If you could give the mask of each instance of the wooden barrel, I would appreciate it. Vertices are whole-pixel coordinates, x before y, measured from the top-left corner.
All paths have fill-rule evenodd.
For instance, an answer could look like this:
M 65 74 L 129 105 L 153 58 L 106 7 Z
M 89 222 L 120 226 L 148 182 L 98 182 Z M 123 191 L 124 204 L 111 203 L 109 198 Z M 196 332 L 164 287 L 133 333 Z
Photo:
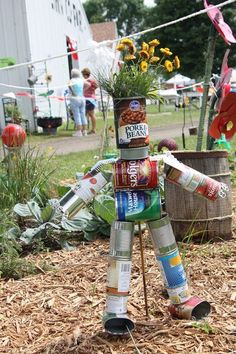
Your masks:
M 211 240 L 216 241 L 220 241 L 232 238 L 232 191 L 230 178 L 230 174 L 227 156 L 227 151 L 208 151 L 204 152 L 186 151 L 172 152 L 177 159 L 186 165 L 220 182 L 227 184 L 230 189 L 225 198 L 219 198 L 215 201 L 211 201 L 184 190 L 183 188 L 165 180 L 165 204 L 166 210 L 169 215 L 175 236 L 177 240 L 182 241 L 190 239 L 198 242 Z

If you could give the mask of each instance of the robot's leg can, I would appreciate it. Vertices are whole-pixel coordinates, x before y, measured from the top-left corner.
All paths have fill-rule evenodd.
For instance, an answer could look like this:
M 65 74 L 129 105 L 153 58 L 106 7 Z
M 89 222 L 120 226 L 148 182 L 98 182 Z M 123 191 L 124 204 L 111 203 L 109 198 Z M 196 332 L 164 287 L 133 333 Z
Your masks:
M 108 261 L 107 283 L 106 306 L 105 312 L 103 316 L 103 324 L 106 331 L 114 335 L 121 335 L 126 334 L 134 329 L 134 324 L 127 314 L 127 303 L 128 299 L 131 275 L 131 269 L 132 261 L 131 263 L 132 254 L 134 231 L 134 223 L 132 222 L 114 221 L 111 226 L 110 245 L 110 249 Z
M 161 271 L 171 304 L 170 304 L 169 309 L 170 313 L 175 317 L 189 319 L 194 318 L 199 319 L 208 315 L 210 311 L 210 305 L 207 301 L 203 301 L 196 296 L 191 297 L 189 289 L 186 274 L 181 259 L 175 238 L 168 215 L 166 215 L 160 219 L 148 222 L 148 226 L 152 241 L 157 262 Z

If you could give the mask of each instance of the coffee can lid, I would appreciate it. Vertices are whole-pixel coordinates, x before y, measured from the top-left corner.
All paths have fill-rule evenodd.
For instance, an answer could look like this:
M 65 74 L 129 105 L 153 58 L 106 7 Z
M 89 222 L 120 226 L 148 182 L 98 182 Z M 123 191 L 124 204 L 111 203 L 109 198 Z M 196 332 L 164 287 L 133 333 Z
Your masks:
M 120 158 L 124 160 L 132 160 L 143 159 L 149 156 L 149 150 L 148 146 L 144 146 L 146 147 L 132 148 L 124 149 L 120 149 Z

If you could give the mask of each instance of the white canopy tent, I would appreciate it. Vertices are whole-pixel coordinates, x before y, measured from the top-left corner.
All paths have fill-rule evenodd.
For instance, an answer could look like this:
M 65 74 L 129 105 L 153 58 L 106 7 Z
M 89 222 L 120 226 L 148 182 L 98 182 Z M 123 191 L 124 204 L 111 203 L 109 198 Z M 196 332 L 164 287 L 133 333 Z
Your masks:
M 169 85 L 172 84 L 176 89 L 176 86 L 185 86 L 190 85 L 195 83 L 195 80 L 188 77 L 180 74 L 177 74 L 170 79 L 164 82 Z

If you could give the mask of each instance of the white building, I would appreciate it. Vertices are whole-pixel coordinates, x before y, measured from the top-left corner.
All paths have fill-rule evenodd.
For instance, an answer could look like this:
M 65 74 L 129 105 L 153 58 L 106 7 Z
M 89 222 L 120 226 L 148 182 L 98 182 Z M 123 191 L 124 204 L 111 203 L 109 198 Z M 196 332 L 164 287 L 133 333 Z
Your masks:
M 26 63 L 67 53 L 68 47 L 71 43 L 80 50 L 87 48 L 92 44 L 92 36 L 89 24 L 81 2 L 80 0 L 0 0 L 0 58 L 7 57 L 12 57 L 16 59 L 16 63 Z M 17 94 L 17 103 L 24 115 L 29 121 L 31 131 L 36 130 L 35 120 L 33 116 L 33 107 L 38 106 L 40 111 L 38 115 L 45 116 L 66 116 L 65 106 L 65 102 L 57 99 L 50 99 L 51 109 L 51 114 L 50 112 L 48 99 L 38 95 L 52 89 L 55 96 L 62 96 L 69 79 L 69 72 L 72 67 L 78 67 L 81 69 L 88 66 L 89 51 L 79 52 L 79 60 L 74 60 L 69 56 L 65 56 L 54 59 L 23 66 L 16 68 L 7 67 L 7 70 L 0 71 L 0 94 L 1 98 L 0 111 L 0 130 L 4 127 L 5 123 L 2 104 L 2 97 L 7 93 L 12 93 Z M 19 93 L 34 92 L 26 89 L 30 87 L 27 80 L 31 74 L 35 75 L 38 79 L 34 87 L 36 89 L 34 98 L 18 96 Z M 52 80 L 47 89 L 45 78 L 46 72 L 52 76 Z

